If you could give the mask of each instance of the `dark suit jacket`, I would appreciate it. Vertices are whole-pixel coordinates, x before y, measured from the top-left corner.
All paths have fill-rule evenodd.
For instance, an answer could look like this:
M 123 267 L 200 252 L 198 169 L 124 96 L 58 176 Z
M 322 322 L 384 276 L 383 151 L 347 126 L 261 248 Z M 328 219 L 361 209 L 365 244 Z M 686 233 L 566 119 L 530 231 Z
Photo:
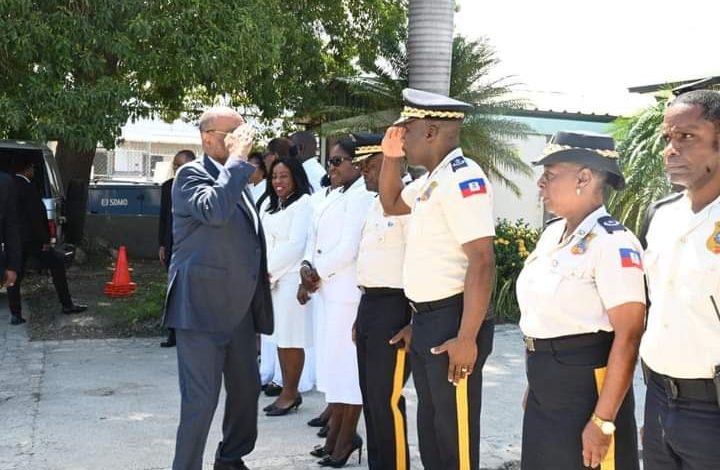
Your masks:
M 14 178 L 17 201 L 17 212 L 19 221 L 22 252 L 33 252 L 41 250 L 42 246 L 50 243 L 50 235 L 47 216 L 47 212 L 41 196 L 34 184 L 26 180 L 22 177 L 15 175 Z
M 265 242 L 261 227 L 256 231 L 250 211 L 243 198 L 243 192 L 253 201 L 246 188 L 250 176 L 255 169 L 250 163 L 233 160 L 219 171 L 207 155 L 202 159 L 185 164 L 176 175 L 172 191 L 174 248 L 169 271 L 169 283 L 164 323 L 168 327 L 208 332 L 227 332 L 235 329 L 248 312 L 252 314 L 257 332 L 269 334 L 273 331 L 273 313 L 267 269 Z
M 21 262 L 22 258 L 19 225 L 17 218 L 16 205 L 16 197 L 13 177 L 4 173 L 0 172 L 0 271 L 0 283 L 5 269 L 17 271 L 21 268 Z
M 166 251 L 166 256 L 171 255 L 173 243 L 172 226 L 172 199 L 171 194 L 172 190 L 172 186 L 174 179 L 169 179 L 162 184 L 161 189 L 160 218 L 159 216 L 158 246 L 164 246 Z

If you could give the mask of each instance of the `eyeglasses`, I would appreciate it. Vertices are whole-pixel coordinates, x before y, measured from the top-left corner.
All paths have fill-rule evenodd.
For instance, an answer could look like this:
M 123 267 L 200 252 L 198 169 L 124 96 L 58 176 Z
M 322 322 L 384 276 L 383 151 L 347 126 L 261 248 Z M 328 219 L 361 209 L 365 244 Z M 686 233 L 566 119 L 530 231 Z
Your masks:
M 353 159 L 349 157 L 333 157 L 328 160 L 329 164 L 335 167 L 339 167 L 345 160 L 351 161 Z
M 225 136 L 232 134 L 232 131 L 228 132 L 212 129 L 208 129 L 210 130 L 206 130 L 203 132 L 212 133 L 217 133 L 222 135 Z

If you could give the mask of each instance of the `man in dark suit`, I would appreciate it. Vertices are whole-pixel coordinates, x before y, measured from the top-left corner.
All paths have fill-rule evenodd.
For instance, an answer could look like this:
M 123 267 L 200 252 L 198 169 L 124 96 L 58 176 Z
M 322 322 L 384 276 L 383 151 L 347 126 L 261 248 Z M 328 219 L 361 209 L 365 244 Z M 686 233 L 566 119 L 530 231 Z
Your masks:
M 13 287 L 17 279 L 17 275 L 22 261 L 19 231 L 16 213 L 16 206 L 14 188 L 14 183 L 12 177 L 4 173 L 0 172 L 0 286 Z M 11 324 L 19 324 L 14 322 L 15 318 L 14 315 L 11 319 Z
M 238 113 L 228 108 L 212 108 L 202 115 L 199 121 L 204 157 L 184 165 L 176 176 L 172 191 L 174 244 L 169 273 L 169 283 L 164 325 L 176 329 L 181 408 L 173 470 L 201 470 L 203 453 L 208 433 L 217 404 L 223 377 L 227 394 L 223 425 L 223 437 L 215 456 L 215 470 L 247 470 L 242 458 L 253 450 L 257 436 L 257 404 L 260 387 L 257 360 L 256 333 L 272 334 L 272 308 L 262 228 L 247 187 L 248 180 L 255 168 L 246 161 L 253 142 L 254 132 Z
M 174 177 L 164 182 L 161 187 L 161 198 L 158 237 L 159 243 L 159 257 L 160 261 L 167 270 L 169 268 L 173 244 L 172 225 L 172 199 L 171 194 Z M 180 150 L 174 157 L 172 163 L 173 176 L 182 165 L 197 158 L 192 150 Z M 168 328 L 168 335 L 167 340 L 161 343 L 161 347 L 174 347 L 176 344 L 175 332 L 173 328 Z
M 88 306 L 74 303 L 69 291 L 63 257 L 52 249 L 46 209 L 41 196 L 32 180 L 34 176 L 34 166 L 32 160 L 20 160 L 17 165 L 14 179 L 22 254 L 22 258 L 16 281 L 12 287 L 8 286 L 8 302 L 12 316 L 11 324 L 20 324 L 25 322 L 21 312 L 21 297 L 20 288 L 27 260 L 32 257 L 38 260 L 44 268 L 49 269 L 61 304 L 63 313 L 67 314 L 78 313 L 86 310 Z

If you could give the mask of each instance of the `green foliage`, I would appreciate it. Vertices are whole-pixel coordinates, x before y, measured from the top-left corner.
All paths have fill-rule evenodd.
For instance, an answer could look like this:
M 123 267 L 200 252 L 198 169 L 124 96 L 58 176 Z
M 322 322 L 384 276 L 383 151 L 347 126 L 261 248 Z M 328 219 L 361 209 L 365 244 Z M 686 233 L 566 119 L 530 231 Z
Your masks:
M 502 218 L 496 226 L 495 251 L 496 274 L 493 292 L 493 305 L 498 321 L 518 322 L 520 316 L 520 312 L 517 302 L 515 287 L 517 278 L 528 255 L 534 250 L 540 234 L 539 230 L 532 228 L 521 219 L 513 223 Z
M 501 116 L 511 110 L 519 109 L 526 105 L 525 101 L 508 98 L 514 86 L 505 79 L 490 80 L 488 76 L 499 62 L 494 50 L 486 39 L 470 41 L 460 35 L 454 39 L 450 90 L 450 96 L 475 105 L 475 111 L 465 119 L 461 136 L 461 145 L 467 156 L 476 160 L 488 175 L 519 195 L 519 189 L 507 175 L 512 172 L 530 176 L 533 170 L 519 157 L 517 150 L 510 142 L 511 138 L 522 138 L 532 131 L 529 126 Z M 365 75 L 341 79 L 342 88 L 351 98 L 339 106 L 325 107 L 318 112 L 330 121 L 322 126 L 323 135 L 334 135 L 357 131 L 380 129 L 389 126 L 397 117 L 402 107 L 401 91 L 408 86 L 409 78 L 408 58 L 405 50 L 400 43 L 397 47 L 387 49 L 382 66 L 378 63 L 362 64 Z
M 607 206 L 609 211 L 634 233 L 639 234 L 647 208 L 651 203 L 670 193 L 671 187 L 665 173 L 662 155 L 664 144 L 660 134 L 666 102 L 664 98 L 654 105 L 629 118 L 620 118 L 614 122 L 614 135 L 620 155 L 620 165 L 626 180 L 626 188 L 620 192 L 613 192 L 608 199 Z
M 139 285 L 135 294 L 131 297 L 125 298 L 111 299 L 101 307 L 100 313 L 111 317 L 114 325 L 121 325 L 128 326 L 148 322 L 156 323 L 163 310 L 167 285 L 165 279 L 161 279 L 146 282 Z
M 28 0 L 5 0 L 0 3 L 0 119 L 0 136 L 62 141 L 77 150 L 94 149 L 98 142 L 111 149 L 126 120 L 157 114 L 169 119 L 221 100 L 226 104 L 256 108 L 264 119 L 275 118 L 288 109 L 300 113 L 328 99 L 328 85 L 335 76 L 351 74 L 354 60 L 370 64 L 387 45 L 400 40 L 405 22 L 406 0 L 305 0 L 290 2 L 279 0 L 232 0 L 221 2 L 202 0 L 126 0 L 115 2 Z

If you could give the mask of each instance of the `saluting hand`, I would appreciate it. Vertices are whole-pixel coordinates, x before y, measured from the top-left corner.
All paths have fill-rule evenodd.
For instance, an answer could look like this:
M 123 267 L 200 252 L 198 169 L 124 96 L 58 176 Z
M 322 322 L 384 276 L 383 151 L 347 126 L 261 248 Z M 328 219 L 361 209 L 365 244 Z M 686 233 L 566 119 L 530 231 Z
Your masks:
M 412 329 L 411 325 L 406 325 L 396 334 L 390 339 L 389 344 L 392 345 L 396 345 L 399 347 L 403 347 L 406 352 L 410 352 L 410 346 L 412 338 Z
M 447 353 L 449 357 L 448 381 L 456 385 L 463 379 L 471 374 L 477 359 L 477 345 L 474 339 L 462 337 L 457 337 L 446 341 L 441 345 L 431 349 L 432 354 L 437 355 Z
M 603 434 L 599 427 L 590 420 L 586 425 L 582 433 L 583 455 L 584 466 L 592 468 L 598 468 L 607 453 L 610 445 L 612 436 Z
M 245 162 L 252 148 L 256 133 L 254 128 L 249 123 L 244 123 L 239 126 L 231 133 L 225 136 L 224 142 L 229 154 L 230 158 L 234 158 Z
M 402 158 L 406 155 L 404 149 L 406 129 L 403 127 L 392 126 L 387 129 L 381 145 L 383 155 L 388 158 Z

